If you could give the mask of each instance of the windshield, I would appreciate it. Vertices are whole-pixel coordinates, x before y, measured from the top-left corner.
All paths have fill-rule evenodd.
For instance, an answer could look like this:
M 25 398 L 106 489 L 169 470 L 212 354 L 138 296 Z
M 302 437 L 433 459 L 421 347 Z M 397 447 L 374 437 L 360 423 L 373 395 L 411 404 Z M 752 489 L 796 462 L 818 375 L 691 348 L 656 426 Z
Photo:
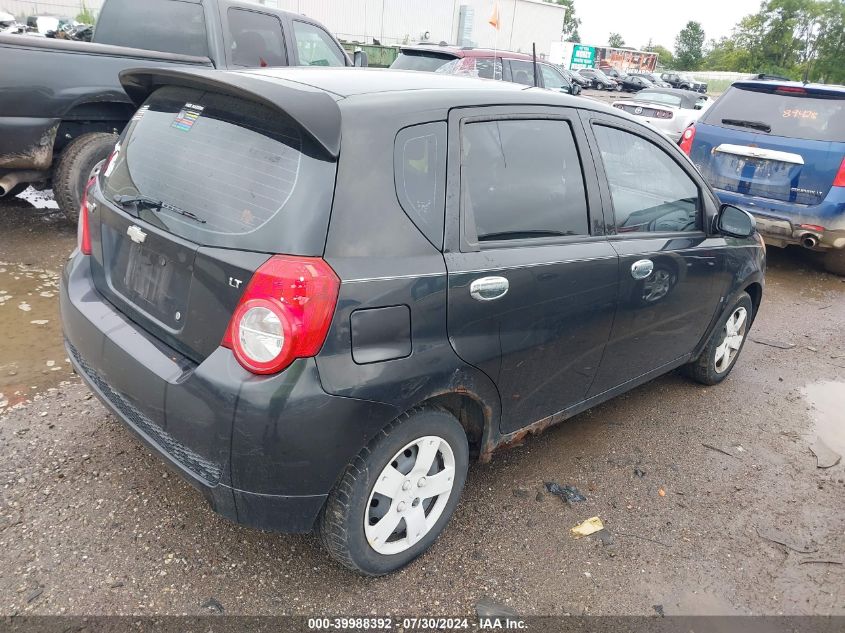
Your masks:
M 103 195 L 112 203 L 120 195 L 120 206 L 143 219 L 192 242 L 211 246 L 303 254 L 300 249 L 310 249 L 315 241 L 324 242 L 334 183 L 335 163 L 322 160 L 294 123 L 279 112 L 243 99 L 192 89 L 165 87 L 154 93 L 134 116 L 119 143 L 116 156 L 103 173 Z M 164 204 L 159 210 L 156 204 L 136 204 L 129 199 L 140 197 Z
M 732 126 L 724 121 L 749 122 L 770 128 L 770 135 L 811 140 L 844 142 L 845 138 L 845 95 L 814 95 L 806 93 L 780 92 L 777 86 L 765 86 L 763 91 L 732 86 L 723 96 L 707 109 L 705 123 L 722 126 Z M 754 129 L 747 126 L 738 126 L 744 129 Z
M 431 51 L 402 50 L 396 59 L 389 68 L 396 69 L 432 72 L 449 62 L 456 59 L 456 57 L 447 53 L 442 53 Z
M 647 90 L 643 90 L 637 94 L 636 98 L 638 100 L 645 101 L 682 108 L 682 101 L 681 97 L 674 95 L 656 92 L 650 92 Z

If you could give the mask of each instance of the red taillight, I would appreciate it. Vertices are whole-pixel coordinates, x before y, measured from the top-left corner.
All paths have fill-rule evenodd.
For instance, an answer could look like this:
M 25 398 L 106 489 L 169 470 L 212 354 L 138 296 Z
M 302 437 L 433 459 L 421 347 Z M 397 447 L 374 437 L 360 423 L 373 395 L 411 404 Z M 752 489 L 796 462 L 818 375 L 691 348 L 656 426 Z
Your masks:
M 304 358 L 316 355 L 324 343 L 336 305 L 340 282 L 331 267 L 321 258 L 276 255 L 263 264 L 256 272 L 245 290 L 233 315 L 221 345 L 231 349 L 241 365 L 250 372 L 257 374 L 272 374 L 282 371 L 297 358 Z
M 835 177 L 833 182 L 833 186 L 840 187 L 845 187 L 845 158 L 844 156 L 838 171 Z
M 805 89 L 801 87 L 787 86 L 781 86 L 774 90 L 775 94 L 807 94 Z
M 96 183 L 96 175 L 88 181 L 84 189 L 79 210 L 78 227 L 78 248 L 83 255 L 92 255 L 88 201 L 88 195 L 90 188 Z
M 825 229 L 823 226 L 810 224 L 800 224 L 799 228 L 810 231 L 815 231 L 813 232 L 821 233 L 825 231 Z
M 682 151 L 688 155 L 691 155 L 692 146 L 695 135 L 695 129 L 694 125 L 691 125 L 685 129 L 682 135 L 680 140 L 679 145 Z

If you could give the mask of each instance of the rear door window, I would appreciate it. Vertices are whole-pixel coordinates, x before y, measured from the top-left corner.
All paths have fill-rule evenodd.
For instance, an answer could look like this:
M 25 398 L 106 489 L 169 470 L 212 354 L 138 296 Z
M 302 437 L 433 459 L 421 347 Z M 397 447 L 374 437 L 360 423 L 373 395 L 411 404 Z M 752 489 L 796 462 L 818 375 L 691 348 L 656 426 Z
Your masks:
M 149 50 L 204 57 L 208 57 L 208 45 L 205 19 L 202 5 L 195 2 L 185 2 L 178 0 L 109 0 L 104 6 L 98 19 L 93 39 L 97 43 L 130 47 Z M 140 23 L 145 28 L 137 28 Z
M 537 238 L 555 238 L 589 234 L 589 222 L 583 174 L 572 131 L 568 122 L 559 120 L 525 120 L 477 121 L 465 124 L 462 132 L 461 203 L 469 227 L 474 224 L 476 236 L 468 235 L 468 241 L 484 243 Z
M 124 210 L 187 240 L 203 245 L 304 255 L 321 253 L 333 194 L 335 163 L 327 159 L 285 114 L 246 100 L 201 90 L 167 87 L 156 91 L 135 115 L 122 136 L 116 157 L 103 174 L 103 194 L 111 201 L 116 196 L 143 196 L 164 204 L 159 211 L 146 205 L 123 204 Z
M 770 86 L 761 87 L 760 91 L 733 86 L 708 109 L 703 122 L 724 127 L 735 127 L 751 132 L 760 131 L 771 135 L 810 140 L 845 142 L 845 94 L 838 96 L 814 96 L 810 93 L 790 92 Z
M 513 82 L 529 86 L 534 86 L 534 66 L 532 62 L 520 60 L 510 60 L 511 74 Z
M 231 60 L 232 65 L 249 68 L 283 66 L 288 65 L 281 22 L 275 16 L 245 9 L 230 8 L 227 12 L 230 38 Z
M 545 88 L 558 91 L 568 91 L 570 87 L 568 81 L 558 72 L 553 67 L 543 64 L 539 66 L 542 74 L 543 82 Z
M 298 52 L 299 64 L 306 66 L 346 66 L 346 57 L 342 51 L 327 32 L 313 24 L 298 21 L 293 21 L 293 28 Z

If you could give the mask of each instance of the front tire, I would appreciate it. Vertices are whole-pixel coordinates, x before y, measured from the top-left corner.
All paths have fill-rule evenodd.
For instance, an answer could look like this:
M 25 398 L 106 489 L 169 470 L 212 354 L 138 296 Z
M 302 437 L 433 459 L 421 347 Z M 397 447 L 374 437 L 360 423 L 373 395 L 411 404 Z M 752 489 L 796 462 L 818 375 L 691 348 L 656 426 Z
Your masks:
M 840 249 L 831 249 L 826 253 L 823 261 L 824 263 L 825 270 L 832 274 L 845 277 L 845 248 Z
M 323 544 L 334 559 L 351 570 L 370 576 L 387 574 L 408 564 L 430 547 L 448 522 L 457 504 L 466 479 L 469 457 L 466 434 L 457 419 L 446 410 L 438 407 L 424 407 L 405 413 L 379 433 L 355 458 L 330 494 L 318 521 L 318 528 Z
M 715 385 L 721 383 L 730 373 L 746 341 L 753 315 L 753 305 L 749 295 L 743 292 L 725 313 L 714 330 L 703 351 L 697 359 L 684 366 L 685 373 L 694 380 L 705 385 Z
M 80 136 L 73 140 L 63 151 L 58 161 L 53 178 L 53 188 L 55 200 L 61 210 L 70 222 L 77 223 L 83 190 L 93 168 L 101 161 L 107 158 L 113 149 L 118 137 L 110 133 L 88 133 Z

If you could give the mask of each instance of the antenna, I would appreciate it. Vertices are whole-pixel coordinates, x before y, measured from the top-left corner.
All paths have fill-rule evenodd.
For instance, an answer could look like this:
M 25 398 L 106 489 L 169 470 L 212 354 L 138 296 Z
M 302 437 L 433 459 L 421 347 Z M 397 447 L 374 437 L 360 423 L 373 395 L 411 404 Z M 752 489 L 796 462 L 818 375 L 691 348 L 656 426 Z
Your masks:
M 532 57 L 533 71 L 534 87 L 538 87 L 539 83 L 538 82 L 538 70 L 536 50 L 536 44 L 534 41 L 532 44 Z

